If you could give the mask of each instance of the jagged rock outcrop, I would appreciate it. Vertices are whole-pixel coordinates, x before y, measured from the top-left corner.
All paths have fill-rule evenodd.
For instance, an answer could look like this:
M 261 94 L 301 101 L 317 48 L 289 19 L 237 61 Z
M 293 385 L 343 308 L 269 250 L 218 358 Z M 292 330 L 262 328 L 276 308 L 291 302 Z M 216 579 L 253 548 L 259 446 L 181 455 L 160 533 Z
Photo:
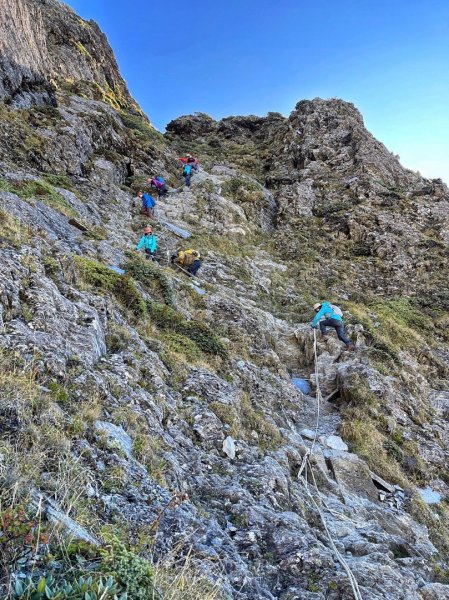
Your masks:
M 162 138 L 135 110 L 105 39 L 94 24 L 80 20 L 70 9 L 52 0 L 3 0 L 0 35 L 7 59 L 0 64 L 3 103 L 0 109 L 0 326 L 0 512 L 20 506 L 42 514 L 42 522 L 25 524 L 24 554 L 17 555 L 10 539 L 0 534 L 0 594 L 24 598 L 7 584 L 31 575 L 30 587 L 50 571 L 61 585 L 61 572 L 110 575 L 130 599 L 154 590 L 173 599 L 234 598 L 238 600 L 348 600 L 353 597 L 349 580 L 333 551 L 321 518 L 356 578 L 364 600 L 442 600 L 447 598 L 449 513 L 445 501 L 427 507 L 417 489 L 428 485 L 443 498 L 449 496 L 447 297 L 448 193 L 440 180 L 429 181 L 408 170 L 365 130 L 360 113 L 350 104 L 337 100 L 301 101 L 288 119 L 272 112 L 266 117 L 231 117 L 218 122 L 202 114 L 176 119 Z M 140 215 L 134 197 L 149 175 L 164 175 L 171 193 L 158 201 L 153 225 L 159 241 L 158 264 L 136 256 L 135 246 L 148 219 Z M 347 354 L 335 337 L 317 344 L 316 366 L 310 321 L 312 303 L 326 297 L 342 305 L 356 352 Z M 194 282 L 169 266 L 169 255 L 186 244 L 200 249 L 205 261 Z M 189 189 L 181 189 L 175 151 L 196 151 L 202 164 Z M 55 520 L 65 535 L 93 541 L 93 549 L 78 541 L 59 552 Z M 15 45 L 5 13 L 27 33 Z M 39 527 L 49 534 L 53 561 L 36 535 Z M 316 424 L 318 383 L 324 397 Z M 128 573 L 147 573 L 139 587 Z M 305 455 L 310 452 L 310 466 L 299 475 Z M 232 452 L 224 452 L 224 440 L 233 439 Z M 68 94 L 61 81 L 74 80 Z M 294 384 L 304 379 L 306 393 Z M 125 554 L 120 542 L 134 548 Z
M 409 170 L 365 129 L 361 114 L 352 104 L 339 100 L 300 101 L 287 120 L 274 113 L 262 118 L 231 117 L 214 123 L 205 114 L 179 118 L 167 126 L 167 139 L 176 141 L 178 136 L 200 150 L 210 152 L 214 159 L 234 163 L 264 182 L 276 200 L 275 223 L 292 258 L 301 257 L 301 247 L 308 245 L 319 253 L 326 246 L 327 263 L 353 284 L 372 289 L 378 294 L 393 294 L 399 291 L 412 295 L 441 297 L 441 272 L 446 272 L 449 202 L 449 191 L 441 180 L 428 180 Z M 304 229 L 314 233 L 312 240 L 309 233 L 297 234 Z M 343 245 L 346 249 L 342 257 L 340 249 Z M 381 282 L 378 276 L 379 268 L 383 276 Z M 324 268 L 319 276 L 325 276 Z
M 95 22 L 82 20 L 72 9 L 56 0 L 0 0 L 0 58 L 1 64 L 0 99 L 21 108 L 36 104 L 55 102 L 54 91 L 60 86 L 71 86 L 77 91 L 94 99 L 109 101 L 118 108 L 137 107 L 130 94 L 119 72 L 115 58 L 105 36 Z

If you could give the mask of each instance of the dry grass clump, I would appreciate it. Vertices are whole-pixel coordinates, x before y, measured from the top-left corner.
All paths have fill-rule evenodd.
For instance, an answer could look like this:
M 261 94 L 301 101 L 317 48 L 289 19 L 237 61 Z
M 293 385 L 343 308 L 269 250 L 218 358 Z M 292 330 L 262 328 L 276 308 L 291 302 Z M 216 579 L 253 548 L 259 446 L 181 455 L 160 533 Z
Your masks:
M 277 427 L 264 416 L 262 412 L 254 407 L 249 394 L 246 391 L 241 394 L 240 404 L 238 408 L 217 402 L 210 402 L 209 407 L 222 422 L 230 426 L 229 434 L 237 439 L 243 439 L 249 443 L 256 443 L 261 449 L 266 450 L 276 449 L 282 442 L 282 437 Z
M 7 245 L 8 247 L 12 246 L 19 249 L 22 245 L 30 243 L 33 234 L 32 229 L 28 226 L 23 224 L 16 218 L 11 215 L 5 210 L 0 208 L 0 246 Z M 0 180 L 0 191 L 2 188 Z
M 231 600 L 224 595 L 219 586 L 219 581 L 215 584 L 211 582 L 198 572 L 195 566 L 194 556 L 189 552 L 187 556 L 180 564 L 175 567 L 165 567 L 157 565 L 154 568 L 154 583 L 156 588 L 161 594 L 163 600 Z
M 362 411 L 357 411 L 345 410 L 344 420 L 340 429 L 340 433 L 344 440 L 349 443 L 351 450 L 366 461 L 372 471 L 389 481 L 405 486 L 407 481 L 399 465 L 387 451 L 385 447 L 388 437 L 379 431 L 375 422 L 367 417 Z

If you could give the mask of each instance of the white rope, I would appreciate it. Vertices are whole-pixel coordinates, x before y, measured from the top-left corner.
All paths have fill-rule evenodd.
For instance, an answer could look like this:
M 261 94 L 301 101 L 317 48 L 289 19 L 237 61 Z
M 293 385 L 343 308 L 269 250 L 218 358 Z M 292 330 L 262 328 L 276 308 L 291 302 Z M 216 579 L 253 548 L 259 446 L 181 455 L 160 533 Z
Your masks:
M 355 600 L 363 600 L 357 581 L 351 569 L 346 561 L 337 548 L 327 524 L 326 519 L 318 503 L 310 492 L 307 480 L 304 478 L 306 492 L 317 511 L 319 515 L 327 536 L 332 549 L 341 565 L 347 574 L 351 585 Z M 307 463 L 312 476 L 314 486 L 319 494 L 318 486 L 317 485 L 310 462 L 307 458 Z
M 314 365 L 315 372 L 316 390 L 316 400 L 317 404 L 315 429 L 314 436 L 311 447 L 307 451 L 304 456 L 301 466 L 298 473 L 298 478 L 301 477 L 309 458 L 313 451 L 317 440 L 320 421 L 320 416 L 322 397 L 319 382 L 317 362 L 317 342 L 316 331 L 314 328 L 314 358 L 315 356 Z
M 307 495 L 318 513 L 329 541 L 331 547 L 337 559 L 345 571 L 349 579 L 355 600 L 363 600 L 357 581 L 352 571 L 347 562 L 337 548 L 327 524 L 325 516 L 320 505 L 322 502 L 319 489 L 317 484 L 309 458 L 313 451 L 317 440 L 320 421 L 320 417 L 322 397 L 318 373 L 317 360 L 317 340 L 316 331 L 314 328 L 314 360 L 316 388 L 317 409 L 316 414 L 316 423 L 315 432 L 311 447 L 306 452 L 298 473 L 298 479 L 302 479 Z M 310 472 L 314 486 L 318 495 L 318 503 L 315 499 L 310 491 L 307 477 L 307 470 L 302 474 L 307 465 Z

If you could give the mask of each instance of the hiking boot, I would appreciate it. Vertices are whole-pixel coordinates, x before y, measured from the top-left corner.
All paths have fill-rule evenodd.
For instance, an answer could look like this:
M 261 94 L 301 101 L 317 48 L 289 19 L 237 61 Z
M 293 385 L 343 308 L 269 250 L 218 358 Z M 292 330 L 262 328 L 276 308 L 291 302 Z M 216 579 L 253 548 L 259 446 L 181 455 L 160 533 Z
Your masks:
M 327 342 L 328 340 L 328 336 L 326 335 L 321 335 L 320 340 L 321 338 L 321 341 Z
M 349 351 L 354 351 L 355 349 L 355 345 L 351 343 L 351 344 L 346 345 L 346 350 Z

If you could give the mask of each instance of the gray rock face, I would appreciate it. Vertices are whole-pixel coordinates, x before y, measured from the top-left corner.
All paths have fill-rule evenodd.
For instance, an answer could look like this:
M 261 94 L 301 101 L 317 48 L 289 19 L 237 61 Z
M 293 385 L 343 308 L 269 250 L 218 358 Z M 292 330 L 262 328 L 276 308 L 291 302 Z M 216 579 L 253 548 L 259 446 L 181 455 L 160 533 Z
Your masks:
M 1 70 L 2 74 L 0 81 L 0 100 L 10 99 L 16 106 L 25 106 L 39 101 L 50 102 L 52 97 L 52 87 L 47 79 L 49 58 L 47 50 L 45 33 L 42 13 L 37 5 L 23 0 L 2 0 L 1 6 L 0 29 L 2 33 L 0 37 Z M 23 32 L 19 37 L 17 31 Z
M 340 436 L 331 435 L 324 440 L 324 442 L 326 446 L 334 450 L 340 451 L 344 451 L 344 452 L 348 450 L 348 447 L 346 443 L 344 443 Z
M 6 100 L 20 109 L 34 104 L 55 102 L 55 86 L 60 81 L 68 80 L 91 83 L 99 86 L 96 91 L 83 83 L 83 93 L 90 89 L 91 96 L 101 100 L 98 89 L 103 89 L 103 94 L 113 92 L 117 99 L 117 104 L 123 107 L 135 105 L 119 72 L 114 55 L 104 35 L 93 21 L 87 22 L 80 18 L 67 6 L 56 0 L 1 0 L 0 33 L 0 52 L 1 58 L 0 99 Z
M 38 514 L 43 514 L 50 522 L 56 526 L 58 530 L 62 530 L 69 540 L 80 540 L 88 543 L 94 546 L 100 546 L 100 541 L 93 536 L 85 529 L 72 519 L 53 501 L 49 498 L 35 492 L 32 498 L 32 503 Z
M 112 444 L 117 446 L 125 453 L 128 458 L 131 458 L 132 452 L 132 440 L 128 434 L 122 428 L 110 423 L 103 421 L 96 421 L 94 425 L 96 430 L 100 435 L 105 434 L 108 438 Z
M 373 484 L 369 470 L 364 462 L 353 454 L 346 454 L 342 456 L 338 455 L 334 456 L 330 459 L 333 472 L 337 481 L 343 489 L 350 493 L 353 493 L 360 497 L 365 497 L 370 500 L 376 501 L 378 497 L 377 490 Z
M 435 583 L 437 584 L 433 584 L 425 585 L 420 591 L 421 596 L 423 600 L 445 600 L 449 598 L 449 591 L 447 587 L 443 585 Z

